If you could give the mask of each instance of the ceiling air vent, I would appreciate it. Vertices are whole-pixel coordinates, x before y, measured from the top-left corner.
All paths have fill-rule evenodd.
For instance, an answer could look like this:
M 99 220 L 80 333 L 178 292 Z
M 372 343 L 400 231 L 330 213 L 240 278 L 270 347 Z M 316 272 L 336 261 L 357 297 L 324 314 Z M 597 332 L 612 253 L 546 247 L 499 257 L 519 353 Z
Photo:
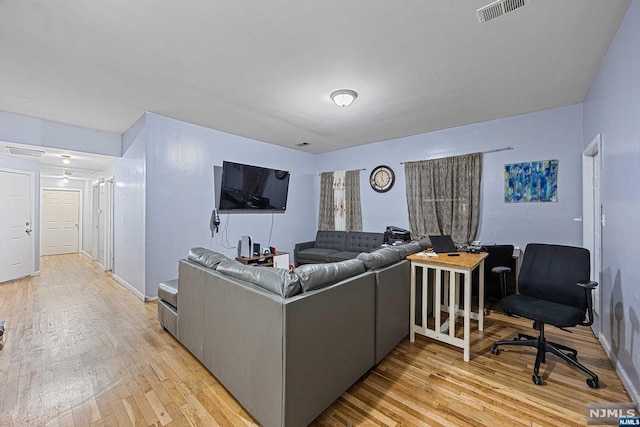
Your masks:
M 528 4 L 529 0 L 499 0 L 477 10 L 477 13 L 480 24 L 484 24 L 501 16 L 515 11 L 523 7 Z
M 7 146 L 6 148 L 10 154 L 11 154 L 34 157 L 42 157 L 45 155 L 45 151 L 39 150 L 30 149 L 22 148 Z

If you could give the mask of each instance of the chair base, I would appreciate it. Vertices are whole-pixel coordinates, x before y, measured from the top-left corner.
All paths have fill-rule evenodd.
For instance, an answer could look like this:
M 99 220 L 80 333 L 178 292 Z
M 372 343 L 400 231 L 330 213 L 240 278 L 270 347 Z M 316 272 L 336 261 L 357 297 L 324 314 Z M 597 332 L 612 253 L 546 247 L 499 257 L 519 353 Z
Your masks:
M 537 348 L 537 352 L 532 380 L 536 385 L 543 385 L 543 380 L 539 373 L 540 363 L 546 363 L 546 353 L 549 352 L 559 357 L 579 369 L 590 377 L 586 381 L 588 386 L 595 389 L 599 387 L 599 381 L 597 375 L 580 363 L 577 359 L 577 351 L 569 347 L 545 340 L 544 332 L 544 324 L 540 324 L 540 335 L 536 337 L 523 334 L 519 334 L 512 340 L 496 341 L 491 348 L 491 353 L 495 355 L 499 354 L 498 346 L 505 345 L 527 346 Z

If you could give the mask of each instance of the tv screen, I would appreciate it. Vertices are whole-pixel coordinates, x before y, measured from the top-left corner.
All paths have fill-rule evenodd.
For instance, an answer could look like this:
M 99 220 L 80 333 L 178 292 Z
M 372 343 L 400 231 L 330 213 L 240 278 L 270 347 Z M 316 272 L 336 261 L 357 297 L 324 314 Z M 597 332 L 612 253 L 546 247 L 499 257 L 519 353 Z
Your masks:
M 219 209 L 224 210 L 250 210 L 285 211 L 287 202 L 288 189 L 290 173 L 286 171 L 272 169 L 224 161 L 223 165 Z

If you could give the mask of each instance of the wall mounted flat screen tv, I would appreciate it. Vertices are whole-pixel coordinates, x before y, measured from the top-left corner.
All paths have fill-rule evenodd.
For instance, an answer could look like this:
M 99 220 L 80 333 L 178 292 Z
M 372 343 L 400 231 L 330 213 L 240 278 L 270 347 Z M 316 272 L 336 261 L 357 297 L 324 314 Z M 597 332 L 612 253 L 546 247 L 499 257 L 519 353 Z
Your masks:
M 245 210 L 243 211 L 267 211 L 284 212 L 286 209 L 290 172 L 224 161 L 223 165 L 219 203 L 219 210 L 224 211 Z

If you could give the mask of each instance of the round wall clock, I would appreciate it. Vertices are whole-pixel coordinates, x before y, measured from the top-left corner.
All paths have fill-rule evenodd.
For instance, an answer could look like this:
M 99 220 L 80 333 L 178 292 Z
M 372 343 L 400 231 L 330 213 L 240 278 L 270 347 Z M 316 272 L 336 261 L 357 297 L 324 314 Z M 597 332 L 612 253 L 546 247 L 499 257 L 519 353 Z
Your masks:
M 393 171 L 389 166 L 381 165 L 374 168 L 370 176 L 370 184 L 373 190 L 380 192 L 386 192 L 390 190 L 393 186 L 395 181 L 395 176 Z

